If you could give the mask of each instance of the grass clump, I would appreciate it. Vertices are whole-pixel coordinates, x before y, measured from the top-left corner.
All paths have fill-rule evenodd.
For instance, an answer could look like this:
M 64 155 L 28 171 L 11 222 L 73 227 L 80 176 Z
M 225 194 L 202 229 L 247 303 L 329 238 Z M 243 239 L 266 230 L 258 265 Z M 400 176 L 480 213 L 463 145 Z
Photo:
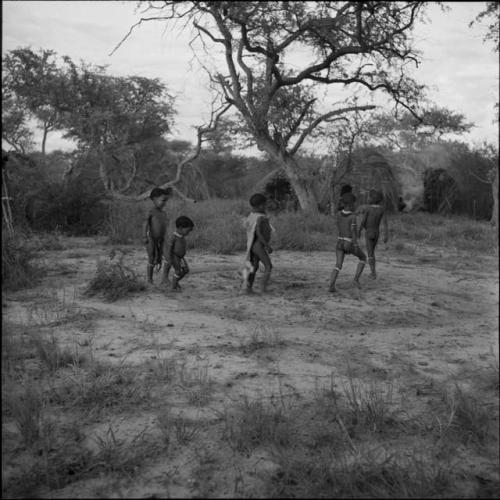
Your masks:
M 124 408 L 129 406 L 136 405 L 149 401 L 150 393 L 149 387 L 137 375 L 137 370 L 124 366 L 116 366 L 105 363 L 94 362 L 90 369 L 84 369 L 74 368 L 73 373 L 63 384 L 53 387 L 50 392 L 50 402 L 78 408 L 89 413 L 99 413 L 107 409 L 119 407 Z
M 11 394 L 9 398 L 8 405 L 12 418 L 21 437 L 25 445 L 29 447 L 38 441 L 41 435 L 42 421 L 42 412 L 44 404 L 41 389 L 31 380 L 25 383 L 19 391 Z
M 289 444 L 291 439 L 290 422 L 287 408 L 277 401 L 266 402 L 261 398 L 252 401 L 245 395 L 239 405 L 232 412 L 226 411 L 224 417 L 224 437 L 232 448 L 240 452 L 250 452 L 257 447 L 263 445 L 273 445 L 285 446 Z
M 137 292 L 145 289 L 145 284 L 140 280 L 132 269 L 123 263 L 124 254 L 121 254 L 117 260 L 108 262 L 103 260 L 98 260 L 96 274 L 85 290 L 84 295 L 89 296 L 100 295 L 106 300 L 111 302 L 119 299 L 131 293 Z
M 481 445 L 486 444 L 492 432 L 492 421 L 495 417 L 495 412 L 491 410 L 495 403 L 486 404 L 482 402 L 472 394 L 467 393 L 455 382 L 454 387 L 443 390 L 443 398 L 447 412 L 447 424 L 442 428 L 440 440 L 447 436 L 457 437 L 465 444 L 473 443 Z M 496 417 L 498 421 L 498 414 Z
M 359 454 L 347 452 L 341 457 L 333 457 L 327 450 L 307 455 L 280 453 L 277 458 L 279 467 L 271 480 L 271 497 L 326 498 L 422 498 L 437 497 L 447 490 L 454 478 L 449 469 L 440 465 L 432 460 L 423 460 L 414 455 L 408 460 L 394 455 L 366 450 Z
M 179 415 L 173 416 L 168 413 L 161 413 L 157 415 L 157 425 L 161 432 L 164 441 L 168 446 L 171 442 L 174 435 L 178 444 L 184 445 L 192 441 L 198 434 L 201 429 L 201 425 L 198 421 L 185 417 L 182 411 Z
M 53 332 L 48 336 L 44 336 L 39 333 L 30 333 L 31 341 L 35 347 L 42 364 L 51 372 L 55 372 L 60 368 L 74 365 L 79 366 L 86 360 L 85 356 L 79 354 L 77 349 L 71 350 L 68 348 L 62 348 L 60 345 Z
M 211 399 L 213 391 L 213 382 L 208 372 L 208 364 L 202 366 L 200 364 L 187 368 L 185 363 L 180 365 L 178 374 L 179 380 L 179 385 L 186 391 L 188 402 L 193 405 L 199 407 L 207 405 Z
M 275 347 L 285 345 L 285 341 L 279 332 L 270 329 L 262 325 L 257 325 L 252 331 L 248 339 L 242 343 L 241 347 L 244 353 L 250 353 L 263 348 L 270 347 Z

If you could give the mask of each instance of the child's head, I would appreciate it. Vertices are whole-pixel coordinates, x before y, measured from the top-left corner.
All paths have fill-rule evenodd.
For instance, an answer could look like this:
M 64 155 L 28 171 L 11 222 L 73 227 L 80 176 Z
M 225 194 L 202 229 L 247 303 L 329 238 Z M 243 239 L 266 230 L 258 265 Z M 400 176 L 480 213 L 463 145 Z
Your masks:
M 189 217 L 185 216 L 181 216 L 176 219 L 175 223 L 176 229 L 178 233 L 184 236 L 190 233 L 194 227 L 194 223 L 193 222 Z
M 164 206 L 171 194 L 171 188 L 164 189 L 156 187 L 151 190 L 150 197 L 156 207 L 161 208 Z
M 369 192 L 369 203 L 372 204 L 377 204 L 381 203 L 383 199 L 383 195 L 381 191 L 378 191 L 372 188 Z
M 254 209 L 261 210 L 265 210 L 267 202 L 267 200 L 266 196 L 261 193 L 256 193 L 251 196 L 249 200 L 250 206 Z
M 351 193 L 352 191 L 352 186 L 348 184 L 346 184 L 341 187 L 340 194 L 341 196 L 347 193 Z
M 356 199 L 354 195 L 352 193 L 348 192 L 343 194 L 342 199 L 344 206 L 345 210 L 353 210 Z

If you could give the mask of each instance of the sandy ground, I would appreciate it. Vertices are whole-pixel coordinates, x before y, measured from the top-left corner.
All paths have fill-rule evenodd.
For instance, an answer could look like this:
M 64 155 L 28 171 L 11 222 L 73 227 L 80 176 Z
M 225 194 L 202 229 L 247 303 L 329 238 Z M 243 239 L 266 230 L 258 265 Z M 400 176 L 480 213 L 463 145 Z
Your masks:
M 498 361 L 498 262 L 494 256 L 472 256 L 468 253 L 427 247 L 415 247 L 413 252 L 400 252 L 382 245 L 378 252 L 378 280 L 369 280 L 367 268 L 361 279 L 361 291 L 351 286 L 357 259 L 347 257 L 337 283 L 338 294 L 327 293 L 328 279 L 335 260 L 333 252 L 304 252 L 276 251 L 272 256 L 274 266 L 269 294 L 249 296 L 240 296 L 238 271 L 243 255 L 217 255 L 191 250 L 187 256 L 192 272 L 182 281 L 182 293 L 167 291 L 156 285 L 112 303 L 107 303 L 98 298 L 85 298 L 82 293 L 95 272 L 97 259 L 109 255 L 109 248 L 92 239 L 68 238 L 66 250 L 45 252 L 42 259 L 50 271 L 38 287 L 8 295 L 4 303 L 4 319 L 20 324 L 43 318 L 50 322 L 55 298 L 78 312 L 75 321 L 65 321 L 52 327 L 60 341 L 85 345 L 91 337 L 95 358 L 120 363 L 139 364 L 159 356 L 180 359 L 188 366 L 206 370 L 215 387 L 210 404 L 198 409 L 179 399 L 176 408 L 208 422 L 224 407 L 244 395 L 251 397 L 266 396 L 285 389 L 303 396 L 334 377 L 339 381 L 348 374 L 362 381 L 389 381 L 406 392 L 414 390 L 423 406 L 435 383 L 455 380 L 467 384 L 478 371 Z M 164 492 L 165 478 L 174 465 L 188 459 L 178 454 L 174 462 L 160 464 L 148 470 L 134 488 L 116 489 L 115 495 L 146 497 Z M 133 434 L 154 423 L 154 413 L 138 411 L 113 419 L 117 432 Z M 187 497 L 195 495 L 197 486 L 178 470 L 175 478 L 169 482 L 169 495 Z M 145 256 L 142 247 L 123 247 L 126 252 L 125 262 L 141 275 L 145 275 Z M 99 480 L 90 480 L 83 485 L 70 485 L 53 496 L 94 496 Z M 211 494 L 231 497 L 237 489 L 229 468 L 217 481 Z M 263 457 L 252 456 L 245 473 L 257 478 L 259 467 L 266 467 Z M 254 350 L 249 346 L 252 336 L 273 345 Z M 108 425 L 111 419 L 95 425 Z

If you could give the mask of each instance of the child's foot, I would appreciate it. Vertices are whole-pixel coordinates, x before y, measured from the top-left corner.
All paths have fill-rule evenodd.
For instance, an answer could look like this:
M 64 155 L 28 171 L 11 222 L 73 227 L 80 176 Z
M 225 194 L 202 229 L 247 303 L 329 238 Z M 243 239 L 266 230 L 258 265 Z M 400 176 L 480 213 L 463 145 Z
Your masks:
M 376 277 L 376 273 L 371 273 L 370 275 L 370 279 L 375 280 L 377 276 Z
M 357 281 L 353 281 L 353 286 L 359 289 L 361 289 L 361 286 L 359 282 Z
M 337 291 L 336 287 L 334 286 L 330 286 L 328 290 L 331 293 L 336 293 Z
M 247 295 L 254 295 L 255 293 L 255 291 L 251 288 L 247 288 L 243 290 L 243 293 Z

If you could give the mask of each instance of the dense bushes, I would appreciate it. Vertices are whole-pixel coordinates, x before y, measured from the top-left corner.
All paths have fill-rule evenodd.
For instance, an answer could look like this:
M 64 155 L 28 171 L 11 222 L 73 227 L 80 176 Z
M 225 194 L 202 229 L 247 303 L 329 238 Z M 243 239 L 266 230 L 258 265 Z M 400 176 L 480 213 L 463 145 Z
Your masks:
M 15 290 L 32 285 L 37 280 L 41 273 L 40 269 L 31 262 L 35 256 L 35 249 L 29 243 L 27 236 L 20 233 L 10 234 L 6 231 L 2 230 L 2 286 L 6 289 Z
M 31 228 L 35 230 L 50 231 L 57 229 L 70 235 L 88 235 L 97 234 L 101 228 L 106 215 L 106 207 L 102 202 L 102 194 L 89 185 L 82 184 L 76 181 L 66 184 L 51 184 L 31 198 L 27 206 L 26 215 Z

